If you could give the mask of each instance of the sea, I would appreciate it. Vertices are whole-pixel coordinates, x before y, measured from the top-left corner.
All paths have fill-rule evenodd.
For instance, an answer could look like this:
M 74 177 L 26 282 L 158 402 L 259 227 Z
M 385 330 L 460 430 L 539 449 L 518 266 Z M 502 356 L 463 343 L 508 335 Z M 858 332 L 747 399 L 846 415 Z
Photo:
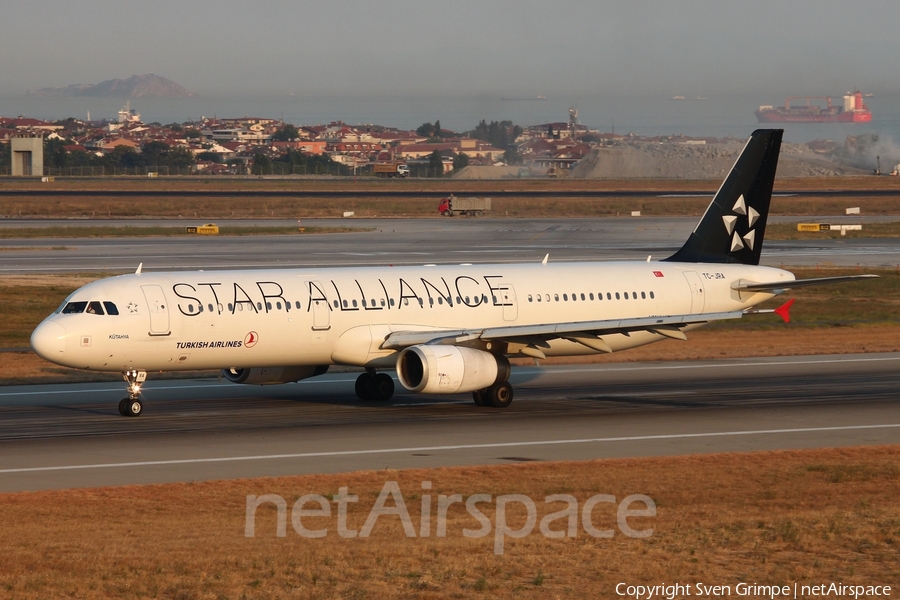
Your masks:
M 577 109 L 579 123 L 602 132 L 631 133 L 642 136 L 673 135 L 745 139 L 755 128 L 775 126 L 758 124 L 754 112 L 762 104 L 781 105 L 785 98 L 769 95 L 710 95 L 699 98 L 674 99 L 666 96 L 564 95 L 555 96 L 548 93 L 544 99 L 518 97 L 505 99 L 499 95 L 443 96 L 368 96 L 360 95 L 328 96 L 297 95 L 263 96 L 215 96 L 171 99 L 149 98 L 130 99 L 131 108 L 140 113 L 144 122 L 181 123 L 208 117 L 233 118 L 245 116 L 280 119 L 296 125 L 313 125 L 341 121 L 350 125 L 372 124 L 408 129 L 439 120 L 443 128 L 458 131 L 472 130 L 481 120 L 508 120 L 522 126 L 568 121 L 570 108 Z M 777 125 L 785 128 L 785 141 L 799 143 L 823 139 L 842 141 L 848 136 L 870 133 L 879 135 L 884 143 L 900 145 L 900 92 L 880 93 L 865 99 L 873 114 L 873 120 L 866 124 L 819 123 L 815 124 L 786 123 Z M 70 117 L 114 120 L 125 104 L 125 99 L 80 97 L 44 98 L 28 96 L 0 96 L 0 116 L 14 117 L 23 116 L 47 120 L 56 120 Z M 838 103 L 843 91 L 833 95 Z

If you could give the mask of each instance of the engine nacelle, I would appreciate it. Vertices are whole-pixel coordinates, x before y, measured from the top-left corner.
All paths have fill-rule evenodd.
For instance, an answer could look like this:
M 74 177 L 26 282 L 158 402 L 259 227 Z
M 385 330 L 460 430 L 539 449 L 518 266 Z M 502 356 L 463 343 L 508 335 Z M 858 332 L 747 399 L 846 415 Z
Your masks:
M 448 394 L 469 392 L 486 388 L 494 384 L 508 379 L 510 372 L 509 361 L 503 356 L 497 356 L 485 351 L 470 348 L 447 345 L 418 345 L 404 349 L 399 355 L 397 361 L 398 379 L 405 388 L 414 393 Z
M 280 384 L 294 382 L 323 374 L 328 370 L 328 365 L 312 366 L 266 367 L 222 369 L 223 376 L 230 382 L 239 384 L 260 385 Z

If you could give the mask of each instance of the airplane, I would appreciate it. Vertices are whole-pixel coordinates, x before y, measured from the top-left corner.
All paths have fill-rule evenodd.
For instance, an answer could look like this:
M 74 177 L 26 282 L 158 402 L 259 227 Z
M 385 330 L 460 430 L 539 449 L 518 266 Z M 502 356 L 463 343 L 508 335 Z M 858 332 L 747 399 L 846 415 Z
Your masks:
M 228 382 L 262 385 L 287 383 L 324 374 L 332 364 L 365 368 L 354 384 L 358 398 L 381 403 L 393 397 L 394 381 L 384 370 L 395 369 L 400 383 L 408 392 L 430 394 L 471 393 L 476 406 L 507 408 L 513 400 L 509 358 L 567 356 L 616 352 L 667 339 L 685 340 L 688 332 L 708 323 L 775 311 L 788 320 L 790 303 L 771 311 L 754 307 L 792 288 L 874 277 L 861 275 L 796 280 L 791 271 L 759 265 L 783 130 L 757 130 L 752 134 L 688 240 L 675 254 L 662 260 L 552 263 L 546 258 L 532 263 L 161 272 L 137 272 L 92 282 L 76 290 L 32 332 L 31 345 L 40 356 L 53 363 L 85 370 L 123 373 L 129 395 L 119 403 L 120 415 L 132 417 L 144 413 L 140 389 L 150 371 L 221 369 Z

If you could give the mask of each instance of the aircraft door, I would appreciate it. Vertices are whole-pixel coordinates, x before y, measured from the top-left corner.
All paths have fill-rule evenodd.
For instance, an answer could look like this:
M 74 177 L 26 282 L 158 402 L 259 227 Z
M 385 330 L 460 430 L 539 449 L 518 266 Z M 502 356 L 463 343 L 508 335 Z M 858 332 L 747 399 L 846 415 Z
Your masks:
M 330 307 L 321 282 L 315 281 L 306 281 L 306 287 L 309 293 L 309 309 L 313 315 L 312 330 L 326 330 L 330 329 Z
M 142 285 L 141 287 L 148 306 L 148 311 L 150 315 L 150 329 L 149 334 L 152 336 L 161 336 L 170 335 L 169 317 L 165 295 L 161 287 L 157 285 Z
M 517 300 L 515 291 L 512 285 L 503 283 L 505 284 L 500 284 L 502 289 L 498 290 L 499 299 L 503 307 L 503 319 L 506 321 L 515 321 L 517 318 Z
M 684 274 L 687 280 L 691 290 L 691 307 L 690 314 L 697 314 L 703 312 L 705 304 L 703 283 L 698 273 L 694 271 L 685 271 Z

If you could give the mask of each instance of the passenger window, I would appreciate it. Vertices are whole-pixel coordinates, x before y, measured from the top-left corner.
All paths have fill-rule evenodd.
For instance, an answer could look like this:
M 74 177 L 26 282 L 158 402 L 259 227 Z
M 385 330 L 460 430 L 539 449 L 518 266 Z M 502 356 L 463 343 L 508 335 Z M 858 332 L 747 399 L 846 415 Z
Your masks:
M 538 294 L 536 298 L 537 298 L 537 302 L 541 302 L 542 300 L 542 298 L 540 294 Z
M 233 313 L 234 312 L 234 308 L 232 304 L 233 303 L 228 303 L 227 308 L 228 306 L 228 311 Z
M 381 307 L 384 307 L 385 305 L 385 300 L 383 299 L 381 299 L 380 302 Z
M 642 291 L 641 293 L 641 297 L 642 299 L 646 299 L 646 293 Z
M 353 299 L 355 300 L 352 300 L 352 306 L 355 308 L 357 308 L 357 300 Z
M 238 305 L 237 303 L 237 310 L 242 312 L 243 310 L 243 303 L 239 303 Z
M 633 291 L 632 294 L 632 299 L 637 299 L 637 293 Z
M 628 292 L 624 292 L 623 295 L 624 295 L 624 299 L 629 299 L 629 297 Z
M 564 293 L 563 295 L 563 299 L 564 301 L 568 301 L 568 297 L 567 294 Z
M 545 300 L 546 302 L 550 302 L 550 296 L 549 294 L 545 294 Z
M 372 307 L 376 307 L 376 301 L 373 297 L 373 299 L 371 299 L 371 305 Z
M 105 314 L 101 304 L 99 301 L 92 301 L 88 303 L 86 313 L 89 314 L 103 315 Z
M 554 294 L 554 300 L 558 302 L 559 300 L 559 296 L 558 294 Z
M 261 302 L 257 302 L 256 305 L 257 310 L 260 311 L 262 310 L 262 304 Z
M 209 312 L 213 312 L 214 310 L 214 308 L 212 304 L 208 304 L 208 310 Z
M 79 314 L 84 312 L 86 307 L 88 303 L 85 301 L 81 301 L 77 302 L 69 302 L 63 310 L 61 314 Z
M 617 292 L 615 294 L 616 299 L 619 300 L 620 298 L 620 294 L 621 293 Z
M 194 313 L 194 307 L 192 303 L 188 304 L 188 313 Z
M 528 301 L 531 302 L 533 301 L 533 298 L 531 294 L 529 294 L 528 297 Z
M 650 298 L 653 299 L 655 298 L 654 293 L 652 290 L 650 293 Z
M 340 308 L 340 306 L 337 300 L 334 300 L 333 302 L 334 308 Z
M 612 299 L 611 293 L 607 292 L 606 296 L 608 301 Z
M 300 301 L 295 301 L 295 307 L 299 310 L 301 308 L 301 304 Z
M 443 304 L 443 298 L 439 296 L 438 299 L 438 304 L 441 305 Z
M 119 311 L 114 303 L 109 301 L 104 301 L 103 304 L 106 310 L 106 314 L 115 316 L 119 315 Z
M 581 300 L 584 301 L 585 299 L 585 295 L 586 294 L 582 293 L 579 295 L 581 296 Z
M 271 302 L 267 301 L 266 304 L 266 309 L 268 310 L 272 310 L 272 306 Z
M 589 298 L 592 302 L 594 299 L 594 294 L 592 293 L 589 294 Z

